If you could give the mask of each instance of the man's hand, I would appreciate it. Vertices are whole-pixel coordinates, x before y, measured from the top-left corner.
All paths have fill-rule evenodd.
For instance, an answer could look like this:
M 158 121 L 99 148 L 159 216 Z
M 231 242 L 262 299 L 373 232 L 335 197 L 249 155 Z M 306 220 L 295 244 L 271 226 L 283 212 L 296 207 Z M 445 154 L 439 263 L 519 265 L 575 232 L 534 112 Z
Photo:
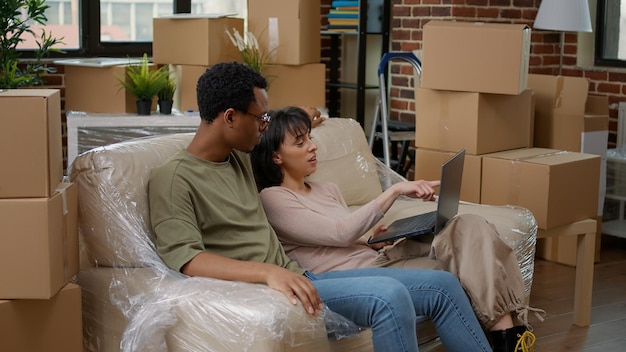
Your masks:
M 282 292 L 295 306 L 300 299 L 307 313 L 317 316 L 323 308 L 322 301 L 315 287 L 304 275 L 299 275 L 274 264 L 244 261 L 238 260 L 207 252 L 201 252 L 193 258 L 180 269 L 182 273 L 189 276 L 199 276 L 231 281 L 238 281 L 254 283 L 262 283 L 273 289 Z
M 368 244 L 372 249 L 379 250 L 388 245 L 392 245 L 395 241 L 384 241 L 386 242 L 381 242 L 372 244 Z M 385 225 L 381 225 L 381 226 L 374 230 L 374 232 L 371 238 L 374 238 L 379 234 L 386 231 L 387 230 L 387 226 Z
M 303 275 L 299 275 L 288 270 L 277 266 L 272 266 L 266 276 L 266 284 L 271 288 L 280 291 L 290 300 L 293 305 L 297 305 L 297 300 L 300 300 L 308 314 L 318 316 L 323 308 L 323 304 L 316 289 L 310 281 Z
M 325 118 L 321 117 L 321 112 L 314 107 L 308 106 L 298 106 L 302 109 L 308 114 L 311 121 L 311 127 L 314 128 L 318 126 L 325 121 Z

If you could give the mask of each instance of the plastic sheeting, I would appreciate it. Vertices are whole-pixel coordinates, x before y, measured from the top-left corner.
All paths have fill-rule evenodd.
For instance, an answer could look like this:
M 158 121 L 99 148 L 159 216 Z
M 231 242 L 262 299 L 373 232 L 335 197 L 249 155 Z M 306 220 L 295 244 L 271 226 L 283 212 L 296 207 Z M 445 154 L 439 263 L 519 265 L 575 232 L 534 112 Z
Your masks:
M 281 293 L 262 285 L 201 278 L 189 278 L 166 267 L 155 251 L 148 213 L 147 184 L 150 170 L 187 145 L 194 134 L 186 133 L 142 138 L 93 149 L 78 156 L 71 167 L 71 180 L 79 184 L 79 228 L 81 243 L 81 268 L 77 279 L 83 290 L 83 316 L 85 351 L 267 351 L 288 350 L 329 351 L 333 342 L 327 339 L 349 337 L 358 332 L 359 328 L 326 308 L 320 317 L 309 316 L 301 306 L 292 306 Z M 330 119 L 313 131 L 319 147 L 317 176 L 337 183 L 350 206 L 362 204 L 393 183 L 404 180 L 371 155 L 361 127 L 354 120 Z M 528 294 L 532 283 L 536 229 L 533 215 L 523 208 L 462 205 L 459 212 L 471 212 L 483 215 L 496 225 L 506 242 L 514 248 L 519 260 Z M 357 338 L 353 347 L 345 346 L 346 339 L 341 341 L 342 350 L 367 350 L 372 347 Z M 406 201 L 425 205 L 415 207 L 415 212 L 428 211 L 433 202 Z

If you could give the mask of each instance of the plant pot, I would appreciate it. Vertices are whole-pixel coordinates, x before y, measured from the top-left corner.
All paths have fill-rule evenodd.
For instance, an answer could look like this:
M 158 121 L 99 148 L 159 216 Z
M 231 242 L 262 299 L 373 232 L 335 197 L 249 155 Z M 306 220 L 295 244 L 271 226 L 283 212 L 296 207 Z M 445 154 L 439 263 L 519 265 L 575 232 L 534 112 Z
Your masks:
M 169 115 L 170 115 L 172 111 L 173 101 L 171 100 L 158 100 L 158 105 L 160 114 Z
M 138 100 L 136 101 L 137 113 L 139 115 L 149 115 L 151 114 L 151 110 L 152 102 L 151 100 Z

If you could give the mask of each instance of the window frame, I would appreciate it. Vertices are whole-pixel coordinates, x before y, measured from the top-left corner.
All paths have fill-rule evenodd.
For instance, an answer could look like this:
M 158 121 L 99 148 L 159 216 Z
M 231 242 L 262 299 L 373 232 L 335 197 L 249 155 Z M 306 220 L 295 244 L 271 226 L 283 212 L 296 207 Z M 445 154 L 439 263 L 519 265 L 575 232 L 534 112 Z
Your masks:
M 606 2 L 611 0 L 597 0 L 596 15 L 595 45 L 594 65 L 598 66 L 617 67 L 626 68 L 626 59 L 605 58 L 604 54 L 606 42 L 606 21 L 607 19 L 605 15 L 606 9 Z
M 96 57 L 100 56 L 117 57 L 139 57 L 146 53 L 150 56 L 152 55 L 152 42 L 141 42 L 137 41 L 129 42 L 102 42 L 100 28 L 101 21 L 100 6 L 100 0 L 80 0 L 79 35 L 80 49 L 64 49 L 64 53 L 50 53 L 50 57 L 54 59 L 58 58 L 77 57 Z M 172 0 L 173 13 L 191 13 L 191 0 Z M 22 50 L 21 52 L 24 59 L 34 58 L 34 50 Z

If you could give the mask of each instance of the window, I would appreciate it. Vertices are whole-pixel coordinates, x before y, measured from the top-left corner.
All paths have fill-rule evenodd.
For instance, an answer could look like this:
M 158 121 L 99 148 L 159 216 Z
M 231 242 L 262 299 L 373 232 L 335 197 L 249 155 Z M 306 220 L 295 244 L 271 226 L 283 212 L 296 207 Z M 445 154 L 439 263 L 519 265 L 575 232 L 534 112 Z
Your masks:
M 47 0 L 46 3 L 49 7 L 46 13 L 48 20 L 45 30 L 53 36 L 59 38 L 63 37 L 63 44 L 56 46 L 67 53 L 55 56 L 71 57 L 80 56 L 86 57 L 97 56 L 140 56 L 144 53 L 151 54 L 153 33 L 152 24 L 152 18 L 177 13 L 228 13 L 242 17 L 246 16 L 247 0 L 81 0 Z M 28 57 L 28 50 L 37 48 L 34 38 L 21 43 L 20 48 L 25 50 L 24 57 Z M 39 34 L 43 26 L 33 28 L 35 33 Z
M 626 67 L 626 1 L 608 0 L 597 0 L 596 45 L 595 60 L 596 65 L 607 66 Z

